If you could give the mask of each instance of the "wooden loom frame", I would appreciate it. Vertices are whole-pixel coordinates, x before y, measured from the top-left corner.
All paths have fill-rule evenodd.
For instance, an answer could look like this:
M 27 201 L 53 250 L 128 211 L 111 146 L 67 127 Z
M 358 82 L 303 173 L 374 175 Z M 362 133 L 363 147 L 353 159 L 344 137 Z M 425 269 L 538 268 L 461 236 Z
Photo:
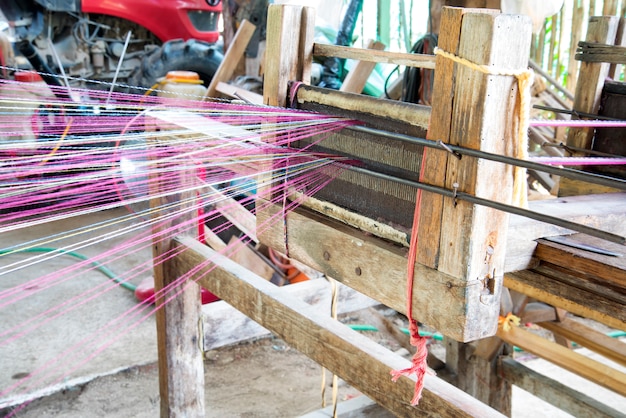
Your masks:
M 411 378 L 401 378 L 396 384 L 390 381 L 389 370 L 407 367 L 407 361 L 322 315 L 207 247 L 188 237 L 181 236 L 168 242 L 155 243 L 155 257 L 172 249 L 179 254 L 155 269 L 156 289 L 161 289 L 209 258 L 217 268 L 195 272 L 194 280 L 281 337 L 288 343 L 332 371 L 398 416 L 500 416 L 497 412 L 469 395 L 433 376 L 427 376 L 423 399 L 417 409 L 409 405 L 413 389 Z M 526 268 L 530 264 L 535 239 L 548 234 L 547 227 L 524 231 L 525 220 L 510 222 L 504 214 L 434 195 L 425 194 L 426 211 L 419 226 L 421 236 L 430 237 L 420 241 L 419 262 L 416 266 L 415 316 L 456 340 L 469 341 L 495 335 L 500 309 L 500 294 L 504 272 Z M 356 229 L 312 213 L 293 212 L 286 219 L 289 236 L 289 255 L 313 267 L 401 312 L 405 309 L 405 250 L 375 237 L 366 237 Z M 433 138 L 493 152 L 506 153 L 507 143 L 492 140 L 501 136 L 511 138 L 512 114 L 517 102 L 517 92 L 512 77 L 485 77 L 438 57 L 437 84 L 443 92 L 430 113 L 429 135 Z M 204 416 L 202 348 L 203 335 L 198 286 L 190 282 L 180 296 L 162 307 L 157 315 L 162 408 L 162 416 Z M 528 23 L 518 17 L 500 15 L 492 11 L 451 8 L 444 10 L 440 48 L 483 64 L 510 65 L 513 70 L 524 66 L 530 32 Z M 314 47 L 312 41 L 312 9 L 292 6 L 271 6 L 268 27 L 268 52 L 273 44 L 280 50 L 266 66 L 265 102 L 271 105 L 286 105 L 288 80 L 306 81 Z M 498 177 L 511 178 L 508 169 L 495 164 L 480 164 L 469 158 L 459 161 L 443 151 L 433 151 L 426 164 L 442 169 L 430 170 L 426 182 L 450 188 L 455 182 L 459 190 L 506 202 L 510 199 L 511 184 L 496 189 L 488 179 Z M 284 228 L 280 226 L 262 232 L 259 239 L 284 253 Z M 279 212 L 277 208 L 257 214 L 259 224 Z M 507 391 L 503 388 L 478 397 L 485 401 Z M 450 301 L 449 305 L 427 304 L 428 300 Z M 348 253 L 354 266 L 336 262 L 346 258 Z M 476 117 L 469 124 L 463 112 L 471 112 Z M 485 358 L 492 365 L 496 350 L 492 350 Z M 512 31 L 520 36 L 512 41 L 506 36 Z M 293 36 L 293 27 L 301 28 L 300 36 Z M 324 238 L 310 242 L 311 233 Z M 465 351 L 466 345 L 459 345 L 453 352 Z M 489 116 L 498 113 L 503 115 L 501 121 Z M 517 251 L 509 258 L 512 242 Z M 349 252 L 337 254 L 337 246 Z

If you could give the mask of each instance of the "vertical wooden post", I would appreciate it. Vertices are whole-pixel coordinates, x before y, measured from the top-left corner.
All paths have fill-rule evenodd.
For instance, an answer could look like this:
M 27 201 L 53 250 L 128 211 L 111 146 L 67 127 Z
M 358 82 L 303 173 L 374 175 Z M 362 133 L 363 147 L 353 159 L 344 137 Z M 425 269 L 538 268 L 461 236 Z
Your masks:
M 496 330 L 503 271 L 508 219 L 507 214 L 488 208 L 425 193 L 422 202 L 422 214 L 419 226 L 419 262 L 466 281 L 467 311 L 463 334 L 465 342 L 493 335 Z M 517 136 L 516 129 L 519 122 L 519 94 L 516 77 L 488 75 L 464 65 L 455 63 L 438 55 L 436 65 L 432 112 L 428 137 L 448 143 L 504 155 L 513 155 Z M 500 14 L 493 11 L 443 8 L 439 48 L 475 63 L 513 71 L 527 68 L 531 35 L 531 23 L 527 17 Z M 510 203 L 512 196 L 512 168 L 502 164 L 466 157 L 458 159 L 444 151 L 428 149 L 426 159 L 426 182 L 504 203 Z
M 619 22 L 615 40 L 615 46 L 626 46 L 626 17 L 621 17 Z M 609 71 L 609 76 L 615 80 L 619 79 L 621 69 L 625 66 L 622 64 L 611 64 Z
M 602 89 L 604 85 L 604 81 L 609 72 L 610 63 L 582 62 L 580 67 L 573 108 L 576 111 L 587 113 L 597 114 L 599 108 Z M 614 45 L 615 41 L 619 22 L 619 18 L 615 16 L 596 16 L 589 19 L 586 42 Z M 567 139 L 567 145 L 581 148 L 590 149 L 592 137 L 594 132 L 592 128 L 570 128 Z
M 222 62 L 215 73 L 209 85 L 205 94 L 205 98 L 210 97 L 215 97 L 217 93 L 217 86 L 219 82 L 226 82 L 231 79 L 238 64 L 243 57 L 246 49 L 254 33 L 256 26 L 244 19 L 241 23 L 228 49 L 227 49 Z
M 511 407 L 512 385 L 504 379 L 498 371 L 503 352 L 506 346 L 498 337 L 491 337 L 476 343 L 467 344 L 455 341 L 449 338 L 444 338 L 446 349 L 446 366 L 455 376 L 451 383 L 475 398 L 497 410 L 506 416 L 511 416 Z M 488 350 L 492 351 L 490 357 L 484 357 L 474 354 L 485 345 L 489 345 Z
M 376 63 L 363 61 L 358 61 L 345 78 L 340 88 L 340 91 L 361 94 L 365 86 L 370 75 L 375 67 Z M 369 40 L 366 48 L 376 50 L 385 50 L 386 45 L 377 41 Z
M 467 282 L 467 318 L 464 332 L 465 342 L 495 334 L 499 312 L 508 219 L 506 214 L 490 209 L 425 193 L 422 202 L 423 213 L 419 227 L 421 262 Z M 519 121 L 519 93 L 515 77 L 487 75 L 438 55 L 436 65 L 432 113 L 428 137 L 448 143 L 499 154 L 512 155 L 517 138 L 516 131 Z M 439 48 L 476 63 L 513 71 L 526 68 L 530 50 L 531 22 L 525 17 L 498 14 L 492 11 L 444 8 L 442 15 Z M 511 386 L 496 374 L 497 356 L 504 345 L 495 337 L 475 343 L 466 344 L 446 338 L 446 365 L 456 374 L 455 385 L 505 414 L 510 414 Z M 443 186 L 504 203 L 510 203 L 512 196 L 512 168 L 504 165 L 464 157 L 460 160 L 444 151 L 428 149 L 426 157 L 426 182 Z M 477 350 L 483 352 L 483 356 L 474 355 Z
M 584 113 L 597 114 L 599 110 L 601 95 L 605 80 L 609 73 L 610 63 L 586 62 L 581 62 L 576 87 L 573 109 Z M 613 45 L 615 42 L 620 18 L 616 16 L 597 16 L 590 18 L 585 41 L 590 42 Z M 579 181 L 566 178 L 561 178 L 559 186 L 559 196 L 567 196 L 597 193 L 612 192 L 616 190 L 605 187 L 594 185 Z M 594 133 L 594 128 L 569 128 L 566 142 L 568 146 L 586 149 L 591 149 Z
M 201 315 L 200 287 L 194 282 L 175 283 L 179 276 L 167 255 L 172 245 L 172 240 L 176 235 L 184 234 L 186 230 L 196 230 L 193 226 L 182 224 L 194 218 L 194 212 L 191 208 L 182 215 L 169 220 L 159 220 L 153 227 L 153 248 L 155 291 L 157 295 L 155 302 L 157 309 L 156 316 L 161 417 L 205 417 L 203 351 L 201 347 L 203 337 L 200 325 Z M 174 193 L 167 196 L 157 197 L 164 191 L 163 184 L 172 185 L 171 173 L 166 180 L 158 170 L 153 170 L 150 181 L 151 206 L 155 211 L 155 217 L 167 215 L 169 211 L 177 211 L 193 202 L 194 192 Z M 187 188 L 194 179 L 194 173 L 180 172 L 178 178 L 179 190 Z M 164 205 L 173 202 L 181 202 L 172 208 Z M 153 168 L 159 166 L 159 162 L 155 161 Z M 163 288 L 167 289 L 163 294 L 159 294 Z
M 267 45 L 266 51 L 272 51 L 272 56 L 268 56 L 265 65 L 264 92 L 264 105 L 286 107 L 289 81 L 301 81 L 308 84 L 310 83 L 315 21 L 315 12 L 313 8 L 294 5 L 274 4 L 269 6 L 268 12 L 267 35 L 266 41 Z

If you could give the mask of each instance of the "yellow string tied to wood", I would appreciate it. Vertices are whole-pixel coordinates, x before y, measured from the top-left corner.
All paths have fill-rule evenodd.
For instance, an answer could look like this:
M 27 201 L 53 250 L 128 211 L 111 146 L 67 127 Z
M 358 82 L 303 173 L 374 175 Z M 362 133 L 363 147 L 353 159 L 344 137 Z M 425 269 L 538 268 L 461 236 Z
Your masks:
M 520 325 L 520 323 L 521 319 L 513 314 L 509 313 L 505 316 L 499 316 L 498 321 L 498 325 L 503 331 L 507 332 L 514 326 L 516 327 Z
M 534 78 L 534 72 L 530 69 L 511 70 L 476 63 L 435 47 L 434 53 L 441 56 L 480 72 L 490 75 L 513 76 L 517 78 L 520 102 L 519 109 L 518 137 L 515 146 L 515 157 L 524 160 L 528 158 L 528 132 L 530 120 L 531 98 L 531 89 Z M 527 190 L 526 169 L 521 167 L 515 166 L 514 170 L 513 203 L 524 208 L 528 206 L 527 195 Z

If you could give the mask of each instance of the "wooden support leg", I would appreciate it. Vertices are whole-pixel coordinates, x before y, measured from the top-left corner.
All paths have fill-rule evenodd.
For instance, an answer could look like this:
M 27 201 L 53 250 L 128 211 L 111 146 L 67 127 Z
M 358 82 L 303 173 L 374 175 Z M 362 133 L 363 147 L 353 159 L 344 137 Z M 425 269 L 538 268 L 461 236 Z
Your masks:
M 600 104 L 601 94 L 604 82 L 609 73 L 610 63 L 590 62 L 582 62 L 580 66 L 573 109 L 580 112 L 597 114 Z M 616 39 L 619 22 L 619 16 L 596 16 L 590 18 L 585 41 L 613 45 Z M 561 178 L 559 189 L 559 196 L 568 196 L 599 193 L 614 192 L 615 189 L 591 184 L 566 178 Z M 569 146 L 587 149 L 591 149 L 594 132 L 594 128 L 569 128 L 566 144 Z
M 511 416 L 511 396 L 512 386 L 498 372 L 498 363 L 505 346 L 498 337 L 493 337 L 488 339 L 480 341 L 478 345 L 485 344 L 495 346 L 495 355 L 490 358 L 484 358 L 476 355 L 477 350 L 483 350 L 474 343 L 461 343 L 448 338 L 445 339 L 446 349 L 446 367 L 455 374 L 453 384 L 472 396 L 485 403 L 507 416 Z
M 271 59 L 267 59 L 265 65 L 264 92 L 264 104 L 272 106 L 280 106 L 285 107 L 287 103 L 288 81 L 301 81 L 305 83 L 310 83 L 310 75 L 313 53 L 313 46 L 315 19 L 315 12 L 314 8 L 291 5 L 276 4 L 269 7 L 268 12 L 267 39 L 267 52 L 272 54 Z
M 418 262 L 474 285 L 468 287 L 466 321 L 463 332 L 464 342 L 493 335 L 496 329 L 504 267 L 508 219 L 505 213 L 425 192 L 422 199 L 422 215 L 420 219 Z M 518 138 L 516 130 L 520 103 L 517 81 L 514 76 L 491 76 L 438 55 L 436 63 L 432 112 L 428 137 L 448 143 L 505 155 L 512 155 Z M 444 51 L 478 64 L 518 71 L 527 67 L 531 33 L 530 23 L 525 17 L 499 14 L 495 11 L 443 8 L 439 46 Z M 434 184 L 505 203 L 510 203 L 512 196 L 512 168 L 504 165 L 465 157 L 458 159 L 443 150 L 429 149 L 425 158 L 426 170 L 425 183 Z
M 240 61 L 249 42 L 256 28 L 256 26 L 244 19 L 236 33 L 232 43 L 226 53 L 222 62 L 213 77 L 205 95 L 205 99 L 209 97 L 215 97 L 217 93 L 217 87 L 219 82 L 226 82 L 231 79 L 239 61 Z
M 179 293 L 176 297 L 164 303 L 163 298 L 159 298 L 156 303 L 160 307 L 156 314 L 157 330 L 159 375 L 161 405 L 161 417 L 205 417 L 203 352 L 201 346 L 203 339 L 201 332 L 201 312 L 200 287 L 195 283 L 186 281 L 181 285 L 174 286 L 165 296 L 166 300 L 170 294 Z M 155 274 L 155 291 L 157 292 L 177 279 L 175 271 L 172 267 L 170 262 L 166 262 L 163 268 L 163 274 Z M 157 280 L 158 276 L 162 276 L 163 280 Z
M 502 417 L 496 411 L 434 376 L 427 375 L 425 379 L 425 391 L 418 407 L 412 407 L 409 403 L 414 390 L 414 378 L 402 377 L 396 382 L 392 382 L 390 371 L 407 367 L 410 362 L 394 354 L 368 338 L 321 314 L 304 302 L 288 296 L 280 289 L 189 237 L 179 237 L 178 250 L 173 262 L 181 273 L 192 271 L 202 285 L 260 324 L 278 335 L 293 347 L 330 370 L 399 417 L 408 417 L 436 415 L 442 417 Z
M 153 250 L 156 303 L 157 311 L 156 316 L 160 394 L 161 404 L 161 417 L 205 417 L 203 351 L 201 346 L 203 342 L 201 315 L 200 287 L 194 282 L 185 281 L 177 283 L 178 275 L 167 255 L 171 249 L 172 237 L 177 233 L 184 233 L 190 226 L 183 227 L 185 221 L 193 218 L 193 212 L 190 208 L 184 215 L 169 221 L 158 221 L 153 228 Z M 151 199 L 151 206 L 157 216 L 167 215 L 168 209 L 163 209 L 165 203 L 175 201 L 182 202 L 192 202 L 190 192 Z M 161 180 L 156 174 L 151 180 L 151 195 L 158 196 L 156 191 L 161 189 Z M 186 173 L 181 173 L 179 182 L 186 185 L 194 178 Z M 180 227 L 172 229 L 178 223 Z M 188 206 L 191 203 L 181 203 Z

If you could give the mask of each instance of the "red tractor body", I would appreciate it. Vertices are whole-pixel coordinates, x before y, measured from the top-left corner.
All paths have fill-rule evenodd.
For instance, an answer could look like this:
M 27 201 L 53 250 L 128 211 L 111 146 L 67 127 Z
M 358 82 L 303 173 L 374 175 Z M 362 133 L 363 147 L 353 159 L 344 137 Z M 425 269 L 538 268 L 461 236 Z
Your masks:
M 86 13 L 113 16 L 134 22 L 150 31 L 163 42 L 174 39 L 195 39 L 214 44 L 219 39 L 218 23 L 222 8 L 221 1 L 193 0 L 129 0 L 125 1 L 113 0 L 83 0 L 81 4 L 81 12 Z M 212 6 L 208 3 L 216 3 Z

